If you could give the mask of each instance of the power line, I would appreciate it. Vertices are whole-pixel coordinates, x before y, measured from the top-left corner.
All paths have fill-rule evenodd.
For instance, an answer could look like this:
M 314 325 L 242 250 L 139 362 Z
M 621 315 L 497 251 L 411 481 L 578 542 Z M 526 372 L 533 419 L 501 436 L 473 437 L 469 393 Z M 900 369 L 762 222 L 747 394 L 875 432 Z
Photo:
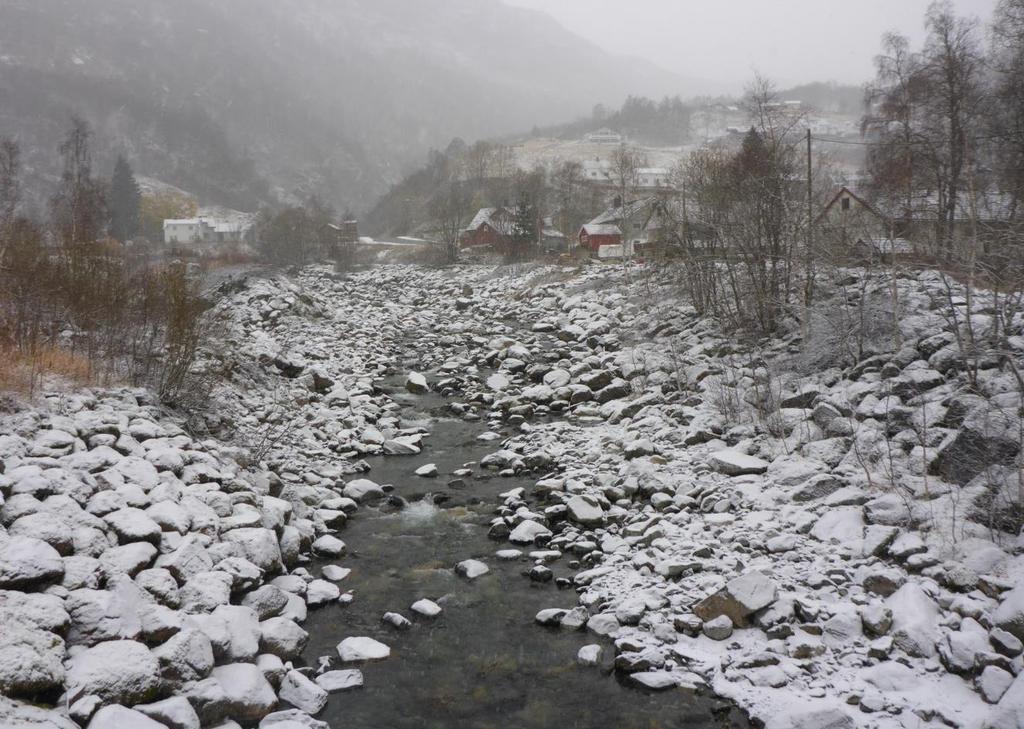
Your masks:
M 933 144 L 928 140 L 920 140 L 902 141 L 882 142 L 860 141 L 840 139 L 833 139 L 824 137 L 812 136 L 813 140 L 825 143 L 856 146 L 907 146 L 924 145 Z M 1024 139 L 1024 135 L 1020 134 L 1004 134 L 1000 135 L 988 135 L 973 137 L 964 141 L 978 142 L 1005 139 Z

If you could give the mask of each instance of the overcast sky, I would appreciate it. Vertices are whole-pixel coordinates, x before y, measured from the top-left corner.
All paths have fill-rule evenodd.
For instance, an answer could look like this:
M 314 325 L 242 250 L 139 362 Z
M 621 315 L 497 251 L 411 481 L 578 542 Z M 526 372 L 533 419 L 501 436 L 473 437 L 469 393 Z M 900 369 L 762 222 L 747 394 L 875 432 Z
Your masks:
M 862 83 L 873 75 L 872 59 L 878 51 L 882 32 L 895 29 L 915 39 L 924 38 L 923 18 L 930 0 L 860 0 L 854 4 L 835 0 L 505 0 L 512 4 L 546 11 L 576 33 L 618 52 L 643 57 L 686 76 L 741 86 L 756 70 L 784 85 L 816 80 Z M 988 20 L 998 0 L 953 0 L 959 12 Z

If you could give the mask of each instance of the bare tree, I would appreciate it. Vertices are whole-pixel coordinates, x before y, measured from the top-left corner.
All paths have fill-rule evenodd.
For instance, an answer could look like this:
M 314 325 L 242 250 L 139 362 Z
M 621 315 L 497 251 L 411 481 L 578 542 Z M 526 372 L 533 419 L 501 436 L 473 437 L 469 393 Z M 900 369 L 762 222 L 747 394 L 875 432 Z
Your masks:
M 1001 188 L 1011 196 L 1007 218 L 1015 222 L 1020 219 L 1020 206 L 1024 199 L 1024 0 L 1000 0 L 992 25 L 993 48 L 991 65 L 994 78 L 993 104 L 990 108 L 989 125 L 995 143 L 988 158 L 996 172 Z
M 462 234 L 469 221 L 470 209 L 470 197 L 465 186 L 455 179 L 442 187 L 429 203 L 430 214 L 433 220 L 432 231 L 438 238 L 443 248 L 443 259 L 449 263 L 454 263 L 458 258 Z
M 967 168 L 977 162 L 976 134 L 984 98 L 983 61 L 978 41 L 976 21 L 956 16 L 949 1 L 933 2 L 926 15 L 927 40 L 921 53 L 912 53 L 905 38 L 891 34 L 883 38 L 884 52 L 876 60 L 877 78 L 868 95 L 872 107 L 863 124 L 875 144 L 869 155 L 868 170 L 873 187 L 893 209 L 901 208 L 908 219 L 923 213 L 933 217 L 936 249 L 948 259 L 953 253 L 959 209 L 964 203 L 967 178 L 975 173 Z M 926 195 L 934 190 L 934 201 Z M 920 193 L 925 199 L 915 200 Z
M 10 243 L 13 232 L 12 228 L 20 198 L 20 148 L 12 138 L 0 138 L 0 271 L 4 265 L 5 252 Z
M 91 144 L 92 131 L 87 122 L 78 116 L 72 118 L 71 126 L 59 150 L 63 161 L 63 170 L 60 187 L 51 202 L 52 213 L 60 240 L 66 249 L 93 245 L 101 236 L 105 217 L 103 192 L 100 184 L 93 178 Z
M 931 4 L 927 16 L 928 37 L 924 50 L 923 69 L 929 85 L 929 113 L 925 118 L 932 121 L 931 135 L 941 143 L 938 165 L 939 217 L 941 243 L 948 252 L 953 246 L 958 206 L 966 184 L 967 166 L 975 158 L 974 142 L 968 136 L 975 128 L 983 96 L 981 83 L 982 61 L 976 33 L 977 23 L 973 20 L 957 17 L 949 0 Z

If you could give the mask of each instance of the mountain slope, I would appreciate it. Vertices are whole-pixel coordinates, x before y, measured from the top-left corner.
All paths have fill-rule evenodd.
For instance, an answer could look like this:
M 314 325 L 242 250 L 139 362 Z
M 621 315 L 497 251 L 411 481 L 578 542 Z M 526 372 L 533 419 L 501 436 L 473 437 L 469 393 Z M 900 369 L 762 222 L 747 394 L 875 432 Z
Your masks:
M 33 183 L 40 188 L 53 180 L 56 143 L 71 111 L 82 113 L 96 125 L 101 163 L 108 164 L 116 151 L 128 151 L 139 171 L 221 203 L 248 208 L 273 197 L 294 198 L 317 192 L 336 205 L 363 208 L 423 157 L 424 152 L 457 136 L 473 139 L 560 121 L 589 110 L 595 102 L 617 103 L 629 93 L 686 93 L 685 81 L 642 61 L 617 57 L 575 36 L 543 14 L 507 6 L 497 0 L 117 0 L 0 0 L 0 134 L 16 134 L 25 149 Z

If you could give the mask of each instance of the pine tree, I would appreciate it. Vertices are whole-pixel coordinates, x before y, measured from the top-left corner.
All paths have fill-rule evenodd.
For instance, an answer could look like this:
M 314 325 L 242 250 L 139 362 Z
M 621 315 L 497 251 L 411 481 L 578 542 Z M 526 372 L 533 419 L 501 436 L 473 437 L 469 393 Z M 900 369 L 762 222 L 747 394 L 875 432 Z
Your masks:
M 123 156 L 119 156 L 115 166 L 109 193 L 110 231 L 112 237 L 122 242 L 129 240 L 138 234 L 140 227 L 140 217 L 141 191 L 130 166 Z

